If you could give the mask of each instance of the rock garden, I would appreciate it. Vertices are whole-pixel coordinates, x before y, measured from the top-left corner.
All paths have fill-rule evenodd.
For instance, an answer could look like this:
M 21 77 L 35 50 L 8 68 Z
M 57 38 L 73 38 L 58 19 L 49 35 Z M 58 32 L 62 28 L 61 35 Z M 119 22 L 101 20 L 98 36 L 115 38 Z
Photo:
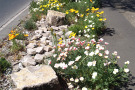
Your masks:
M 21 21 L 19 25 L 13 28 L 7 37 L 0 41 L 0 76 L 1 74 L 0 83 L 0 90 L 113 90 L 117 88 L 120 88 L 128 82 L 130 72 L 128 68 L 129 61 L 125 62 L 124 67 L 119 67 L 116 60 L 120 58 L 116 50 L 111 53 L 106 47 L 109 43 L 104 41 L 100 36 L 106 28 L 105 23 L 106 19 L 103 15 L 104 11 L 98 11 L 100 6 L 100 1 L 98 0 L 39 0 L 37 1 L 32 1 L 30 5 L 30 13 L 25 20 Z

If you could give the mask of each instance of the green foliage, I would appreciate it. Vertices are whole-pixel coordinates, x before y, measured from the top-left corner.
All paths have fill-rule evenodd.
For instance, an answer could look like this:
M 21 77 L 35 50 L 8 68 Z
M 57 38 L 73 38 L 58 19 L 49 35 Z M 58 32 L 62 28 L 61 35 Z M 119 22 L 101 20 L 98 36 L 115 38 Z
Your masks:
M 30 19 L 26 21 L 24 25 L 24 28 L 28 30 L 35 30 L 37 28 L 35 23 L 34 23 L 32 19 Z
M 0 74 L 4 73 L 7 69 L 8 68 L 12 65 L 7 61 L 6 60 L 6 59 L 2 57 L 1 59 L 0 57 Z
M 41 18 L 41 13 L 39 12 L 36 12 L 32 13 L 31 19 L 35 22 L 40 20 Z
M 24 46 L 19 43 L 17 43 L 15 39 L 12 39 L 13 44 L 10 48 L 11 53 L 13 53 L 14 54 L 19 52 L 20 51 L 24 50 Z
M 79 33 L 77 32 L 84 29 L 84 25 L 74 24 L 75 25 L 71 25 L 68 29 L 68 30 L 72 31 L 78 35 Z
M 20 34 L 16 36 L 15 39 L 20 40 L 25 40 L 26 38 L 23 33 L 18 33 Z

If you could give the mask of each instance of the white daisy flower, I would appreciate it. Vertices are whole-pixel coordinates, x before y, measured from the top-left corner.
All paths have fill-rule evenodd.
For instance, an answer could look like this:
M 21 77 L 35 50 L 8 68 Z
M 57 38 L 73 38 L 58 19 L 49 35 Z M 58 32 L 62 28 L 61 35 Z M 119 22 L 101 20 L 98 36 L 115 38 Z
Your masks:
M 93 62 L 88 62 L 87 66 L 92 66 L 93 64 Z
M 124 72 L 128 73 L 126 72 L 129 72 L 129 70 L 130 69 L 126 68 L 125 67 Z
M 77 56 L 79 57 L 76 57 L 75 61 L 80 61 L 78 60 L 82 57 L 81 56 Z
M 80 81 L 83 81 L 85 79 L 82 77 L 80 77 Z
M 82 90 L 89 90 L 85 87 L 83 87 Z
M 125 64 L 129 64 L 131 62 L 127 61 L 126 60 Z
M 114 74 L 118 73 L 118 69 L 114 69 L 113 74 Z
M 97 75 L 97 72 L 93 72 L 92 74 L 92 78 L 95 79 Z
M 74 79 L 72 78 L 70 78 L 70 81 L 74 81 Z
M 76 78 L 75 81 L 76 83 L 79 82 L 79 79 Z

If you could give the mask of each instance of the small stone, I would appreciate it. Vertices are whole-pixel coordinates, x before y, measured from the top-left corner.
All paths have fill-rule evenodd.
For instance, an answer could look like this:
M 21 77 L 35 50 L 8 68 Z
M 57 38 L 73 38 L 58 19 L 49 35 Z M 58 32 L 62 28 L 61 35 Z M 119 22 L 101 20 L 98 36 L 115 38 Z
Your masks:
M 35 34 L 42 34 L 43 32 L 43 30 L 37 30 L 36 29 Z
M 35 66 L 36 64 L 35 60 L 30 56 L 28 55 L 26 56 L 24 56 L 21 61 L 22 65 L 26 66 L 24 67 L 31 66 Z
M 36 54 L 36 50 L 32 48 L 28 48 L 27 50 L 27 54 L 32 55 Z
M 45 46 L 44 49 L 46 52 L 50 52 L 52 49 L 52 47 L 50 46 Z
M 59 28 L 55 26 L 51 26 L 52 29 L 58 31 L 59 29 Z
M 42 28 L 43 32 L 43 33 L 47 32 L 48 29 L 45 27 L 46 28 Z
M 42 63 L 42 61 L 44 57 L 44 55 L 38 54 L 36 54 L 34 58 L 36 62 L 41 63 Z
M 51 34 L 48 32 L 44 33 L 43 32 L 43 37 L 49 37 Z
M 50 44 L 48 45 L 53 46 L 53 43 L 51 42 L 48 43 Z
M 45 22 L 44 21 L 40 21 L 41 27 L 41 28 L 45 28 Z
M 13 72 L 18 72 L 20 70 L 19 65 L 20 64 L 17 64 L 13 66 Z
M 38 35 L 34 35 L 31 39 L 32 40 L 36 40 L 42 37 L 42 34 L 36 34 Z
M 41 43 L 42 42 L 45 42 L 47 38 L 48 37 L 44 37 L 40 38 Z
M 28 48 L 33 48 L 37 46 L 36 43 L 30 43 L 25 47 Z
M 62 25 L 58 27 L 60 30 L 66 30 L 68 27 L 68 25 Z
M 53 54 L 53 52 L 45 52 L 45 54 L 46 58 L 51 57 Z
M 44 52 L 44 48 L 42 47 L 39 47 L 35 48 L 37 53 L 41 54 L 42 53 Z
M 58 35 L 60 38 L 63 34 L 63 31 L 59 31 L 61 32 L 57 32 L 56 35 Z
M 26 55 L 26 52 L 22 52 L 24 51 L 20 52 L 19 51 L 19 55 L 24 56 Z
M 24 68 L 22 64 L 23 63 L 19 63 L 18 65 L 20 70 L 21 69 Z

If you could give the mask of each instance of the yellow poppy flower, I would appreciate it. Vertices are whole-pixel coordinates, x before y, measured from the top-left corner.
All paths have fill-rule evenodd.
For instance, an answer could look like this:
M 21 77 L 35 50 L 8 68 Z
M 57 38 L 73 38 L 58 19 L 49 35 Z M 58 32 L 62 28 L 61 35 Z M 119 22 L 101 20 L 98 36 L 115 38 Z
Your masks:
M 78 13 L 80 11 L 76 10 L 75 13 Z
M 88 12 L 86 16 L 90 15 L 89 14 Z
M 44 8 L 42 8 L 42 11 L 44 11 Z
M 84 15 L 85 14 L 81 14 L 80 17 L 83 17 Z
M 56 9 L 59 10 L 59 8 Z
M 87 11 L 91 10 L 89 9 L 89 8 L 85 10 Z
M 42 5 L 40 5 L 40 8 L 42 8 Z
M 28 37 L 28 34 L 24 34 L 25 37 Z
M 95 15 L 98 17 L 101 15 L 97 14 Z
M 87 28 L 87 26 L 84 27 Z
M 73 9 L 68 10 L 71 12 L 72 12 L 76 11 Z
M 100 17 L 99 21 L 103 21 L 102 17 L 101 19 Z
M 66 10 L 66 14 L 69 14 L 68 10 L 67 12 Z

